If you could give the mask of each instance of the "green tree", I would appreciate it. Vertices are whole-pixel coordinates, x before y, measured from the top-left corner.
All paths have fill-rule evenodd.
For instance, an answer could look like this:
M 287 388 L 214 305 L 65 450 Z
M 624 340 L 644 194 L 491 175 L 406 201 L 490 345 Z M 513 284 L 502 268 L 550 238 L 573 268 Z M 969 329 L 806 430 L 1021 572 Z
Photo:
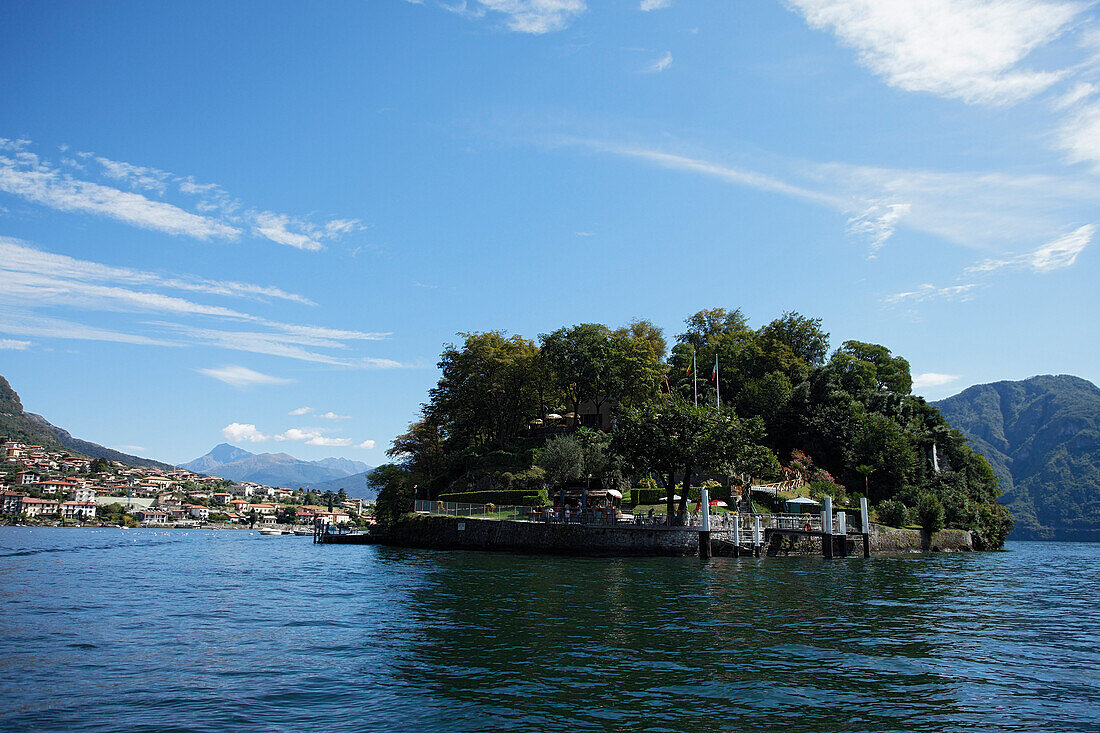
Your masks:
M 920 526 L 931 536 L 945 527 L 945 513 L 943 505 L 936 497 L 930 494 L 923 494 L 916 504 L 915 510 Z
M 390 524 L 413 511 L 415 498 L 413 476 L 406 468 L 395 464 L 383 464 L 367 474 L 367 484 L 378 492 L 375 507 L 375 517 L 380 524 Z
M 585 457 L 583 448 L 576 438 L 571 435 L 567 436 L 558 436 L 548 441 L 539 452 L 536 464 L 545 471 L 547 478 L 553 486 L 560 488 L 569 482 L 581 478 L 584 474 Z
M 788 311 L 759 330 L 760 337 L 766 341 L 781 344 L 789 348 L 793 354 L 809 365 L 816 366 L 823 364 L 829 348 L 829 334 L 821 329 L 821 319 L 812 319 L 793 311 Z
M 881 390 L 887 390 L 904 395 L 909 394 L 913 385 L 908 361 L 899 356 L 893 356 L 888 348 L 880 345 L 850 340 L 844 342 L 837 353 L 851 356 L 856 359 L 873 365 L 876 387 Z
M 483 333 L 467 333 L 461 349 L 450 344 L 443 352 L 439 364 L 442 374 L 436 387 L 431 390 L 423 418 L 430 428 L 425 434 L 409 436 L 411 440 L 397 450 L 403 452 L 413 445 L 412 440 L 430 439 L 430 431 L 437 431 L 454 451 L 491 442 L 502 448 L 541 411 L 540 397 L 545 393 L 538 350 L 533 343 L 519 336 L 507 337 L 500 331 Z

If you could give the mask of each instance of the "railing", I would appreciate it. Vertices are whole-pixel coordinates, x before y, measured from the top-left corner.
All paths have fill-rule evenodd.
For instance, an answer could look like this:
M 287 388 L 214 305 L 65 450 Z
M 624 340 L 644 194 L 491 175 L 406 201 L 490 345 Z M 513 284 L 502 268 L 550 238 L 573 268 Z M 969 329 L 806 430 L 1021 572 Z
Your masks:
M 456 517 L 479 518 L 502 520 L 523 520 L 534 521 L 541 511 L 536 508 L 529 506 L 512 505 L 504 506 L 434 501 L 416 500 L 414 506 L 414 511 L 427 514 Z

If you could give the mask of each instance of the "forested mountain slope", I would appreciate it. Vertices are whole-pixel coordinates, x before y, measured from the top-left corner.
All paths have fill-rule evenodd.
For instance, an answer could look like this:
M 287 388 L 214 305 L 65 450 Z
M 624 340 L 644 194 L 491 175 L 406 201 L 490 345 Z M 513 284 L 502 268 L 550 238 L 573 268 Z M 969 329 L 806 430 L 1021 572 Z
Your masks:
M 977 451 L 986 458 L 998 476 L 1003 494 L 1002 502 L 1009 506 L 1016 522 L 1012 537 L 1022 539 L 1100 540 L 1100 388 L 1086 380 L 1070 375 L 1043 375 L 1020 381 L 1005 381 L 975 386 L 935 404 L 946 419 L 969 438 Z

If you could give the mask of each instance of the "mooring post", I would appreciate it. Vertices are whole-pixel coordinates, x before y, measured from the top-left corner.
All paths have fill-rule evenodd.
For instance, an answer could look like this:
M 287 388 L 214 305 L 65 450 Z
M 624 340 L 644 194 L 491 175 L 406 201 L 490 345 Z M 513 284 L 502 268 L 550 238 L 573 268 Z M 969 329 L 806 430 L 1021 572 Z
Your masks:
M 832 559 L 833 553 L 832 508 L 832 498 L 828 496 L 823 497 L 822 520 L 822 531 L 823 553 L 824 557 Z
M 740 513 L 738 512 L 735 516 L 733 530 L 734 552 L 734 557 L 740 557 L 741 532 L 740 527 Z
M 699 553 L 701 558 L 711 558 L 711 552 L 709 502 L 709 493 L 707 488 L 701 489 L 701 528 L 699 534 Z
M 869 559 L 870 553 L 870 547 L 869 540 L 870 528 L 868 504 L 867 498 L 860 498 L 860 504 L 862 527 L 862 533 L 864 557 Z
M 754 556 L 758 558 L 761 556 L 761 521 L 759 515 L 754 515 L 753 540 L 754 550 Z
M 842 558 L 847 556 L 847 513 L 843 510 L 837 513 L 837 533 L 841 539 L 840 554 Z

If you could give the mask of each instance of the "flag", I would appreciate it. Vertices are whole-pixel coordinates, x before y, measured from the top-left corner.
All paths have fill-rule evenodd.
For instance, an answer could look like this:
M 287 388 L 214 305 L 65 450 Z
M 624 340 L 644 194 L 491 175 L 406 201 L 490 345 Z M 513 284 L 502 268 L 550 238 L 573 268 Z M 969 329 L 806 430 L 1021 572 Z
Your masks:
M 718 360 L 716 355 L 714 367 L 712 373 L 710 377 L 710 382 L 716 382 L 718 378 Z

